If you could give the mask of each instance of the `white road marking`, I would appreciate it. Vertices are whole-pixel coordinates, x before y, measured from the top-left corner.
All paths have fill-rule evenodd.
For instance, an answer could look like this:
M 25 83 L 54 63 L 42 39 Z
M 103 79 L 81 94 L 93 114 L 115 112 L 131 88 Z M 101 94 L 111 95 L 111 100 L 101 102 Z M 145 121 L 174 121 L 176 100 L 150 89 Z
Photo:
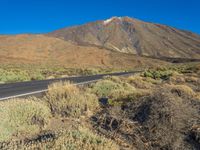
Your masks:
M 47 89 L 45 90 L 43 90 L 31 92 L 17 95 L 7 97 L 1 98 L 0 97 L 0 101 L 10 99 L 21 97 L 30 95 L 42 93 L 48 91 Z
M 22 94 L 12 96 L 1 98 L 0 97 L 0 101 L 11 99 L 12 99 L 25 96 L 37 94 L 46 92 L 49 90 L 47 89 L 43 89 L 45 90 L 36 91 Z M 74 85 L 82 85 L 92 83 L 97 81 L 101 79 L 96 79 L 98 80 L 85 81 L 87 82 L 74 83 Z
M 48 90 L 49 89 L 45 89 L 43 90 L 37 91 L 21 94 L 12 96 L 1 98 L 0 97 L 0 101 L 11 99 L 17 98 L 25 96 L 37 94 L 47 92 Z M 102 79 L 97 79 L 95 80 L 87 81 L 78 83 L 74 83 L 74 85 L 82 85 L 91 83 L 96 82 Z M 131 74 L 134 74 L 132 73 L 126 73 L 128 74 L 117 75 L 120 76 L 127 76 Z

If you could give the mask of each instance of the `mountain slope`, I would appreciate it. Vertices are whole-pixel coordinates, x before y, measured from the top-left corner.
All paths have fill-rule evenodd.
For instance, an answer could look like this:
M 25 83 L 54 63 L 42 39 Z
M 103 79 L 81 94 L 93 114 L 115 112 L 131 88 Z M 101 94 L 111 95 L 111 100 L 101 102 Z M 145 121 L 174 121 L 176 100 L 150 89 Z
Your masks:
M 43 35 L 33 35 L 23 34 L 25 35 L 5 36 L 0 36 L 0 64 L 29 64 L 50 65 L 48 66 L 55 65 L 61 65 L 66 67 L 79 68 L 90 67 L 113 68 L 133 68 L 139 66 L 152 66 L 158 64 L 164 64 L 164 62 L 157 60 L 148 58 L 148 59 L 132 55 L 122 54 L 118 52 L 114 52 L 104 49 L 89 46 L 85 47 L 76 45 L 58 38 L 50 37 Z
M 108 49 L 121 52 L 134 54 L 147 56 L 160 57 L 169 57 L 192 58 L 200 58 L 200 36 L 190 32 L 176 29 L 168 26 L 157 24 L 149 23 L 127 17 L 114 17 L 105 21 L 98 21 L 86 24 L 85 25 L 66 28 L 49 33 L 48 36 L 56 37 L 64 40 L 73 42 L 79 45 L 87 46 L 91 45 Z

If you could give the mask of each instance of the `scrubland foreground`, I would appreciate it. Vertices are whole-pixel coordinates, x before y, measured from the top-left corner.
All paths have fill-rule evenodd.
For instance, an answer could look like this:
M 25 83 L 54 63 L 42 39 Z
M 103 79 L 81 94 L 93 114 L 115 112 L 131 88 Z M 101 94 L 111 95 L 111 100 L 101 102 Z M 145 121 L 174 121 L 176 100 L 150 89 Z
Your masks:
M 106 77 L 102 80 L 90 85 L 86 87 L 77 87 L 70 83 L 57 83 L 50 85 L 47 93 L 41 98 L 14 99 L 9 101 L 4 101 L 0 102 L 0 149 L 62 149 L 71 150 L 84 149 L 88 150 L 93 149 L 101 150 L 134 149 L 142 150 L 161 149 L 182 149 L 200 149 L 200 64 L 191 64 L 193 65 L 167 68 L 160 68 L 149 70 L 137 75 L 128 77 Z

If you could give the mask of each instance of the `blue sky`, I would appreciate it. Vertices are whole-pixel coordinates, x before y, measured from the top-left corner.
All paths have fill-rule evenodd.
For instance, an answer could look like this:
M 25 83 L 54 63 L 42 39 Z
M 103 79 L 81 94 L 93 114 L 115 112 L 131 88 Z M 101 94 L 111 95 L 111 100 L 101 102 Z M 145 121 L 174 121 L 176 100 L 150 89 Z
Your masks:
M 30 33 L 44 33 L 52 31 L 61 28 L 69 26 L 78 25 L 97 20 L 101 20 L 109 18 L 113 16 L 128 16 L 146 21 L 151 22 L 159 23 L 168 25 L 182 29 L 189 30 L 194 32 L 200 34 L 200 0 L 0 0 L 0 34 L 7 34 Z

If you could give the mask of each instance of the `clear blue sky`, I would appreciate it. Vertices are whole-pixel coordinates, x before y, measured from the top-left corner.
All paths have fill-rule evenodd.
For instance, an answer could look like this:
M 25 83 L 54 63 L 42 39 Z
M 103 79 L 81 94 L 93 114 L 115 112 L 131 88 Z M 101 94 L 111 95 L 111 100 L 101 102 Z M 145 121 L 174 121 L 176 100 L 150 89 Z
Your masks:
M 0 34 L 6 34 L 29 33 L 44 33 L 52 31 L 64 27 L 83 24 L 88 22 L 110 18 L 112 16 L 128 16 L 140 19 L 146 21 L 159 23 L 169 25 L 175 27 L 192 31 L 200 34 L 200 0 L 0 0 Z

